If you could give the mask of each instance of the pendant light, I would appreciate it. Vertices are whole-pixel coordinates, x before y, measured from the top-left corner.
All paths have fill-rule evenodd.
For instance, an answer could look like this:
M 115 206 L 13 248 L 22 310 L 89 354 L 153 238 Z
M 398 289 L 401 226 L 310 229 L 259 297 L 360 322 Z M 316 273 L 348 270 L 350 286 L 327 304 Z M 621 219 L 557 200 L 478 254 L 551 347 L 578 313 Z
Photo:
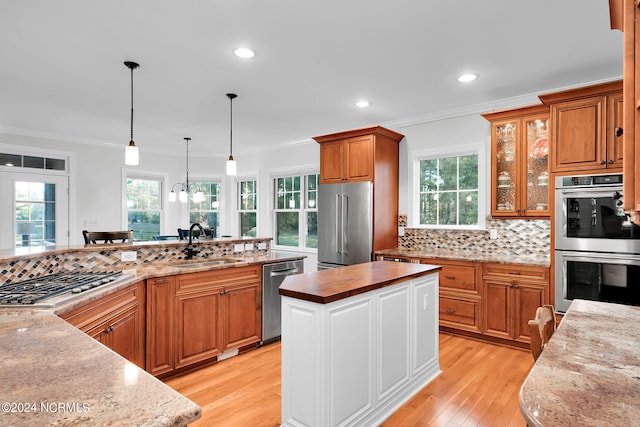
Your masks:
M 129 144 L 126 148 L 125 153 L 125 164 L 134 166 L 139 164 L 139 153 L 138 148 L 135 144 L 133 137 L 133 111 L 134 113 L 133 104 L 133 70 L 139 66 L 139 64 L 134 62 L 129 61 L 125 61 L 124 65 L 131 70 L 131 138 Z
M 228 159 L 226 163 L 226 175 L 235 176 L 237 169 L 236 162 L 233 157 L 232 152 L 232 143 L 233 121 L 233 108 L 232 106 L 233 100 L 238 95 L 231 93 L 226 94 L 230 101 L 230 154 Z
M 193 200 L 196 203 L 201 203 L 204 199 L 204 194 L 200 189 L 197 184 L 189 184 L 189 141 L 192 139 L 189 137 L 185 137 L 184 139 L 186 142 L 186 182 L 178 183 L 173 185 L 169 195 L 169 202 L 176 202 L 176 193 L 174 190 L 176 186 L 180 186 L 180 190 L 177 197 L 182 203 L 187 203 L 189 195 L 192 191 L 192 187 L 195 190 Z

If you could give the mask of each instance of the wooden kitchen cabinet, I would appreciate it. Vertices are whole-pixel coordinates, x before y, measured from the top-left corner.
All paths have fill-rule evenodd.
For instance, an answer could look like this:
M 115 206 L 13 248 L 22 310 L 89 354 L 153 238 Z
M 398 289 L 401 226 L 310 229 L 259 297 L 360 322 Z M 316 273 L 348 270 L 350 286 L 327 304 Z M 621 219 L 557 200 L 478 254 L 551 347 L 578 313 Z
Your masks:
M 484 118 L 491 122 L 492 147 L 491 152 L 491 184 L 492 188 L 491 209 L 492 217 L 512 218 L 549 217 L 549 107 L 544 105 L 534 106 L 483 114 Z
M 125 358 L 143 369 L 145 368 L 145 283 L 142 281 L 112 293 L 59 316 Z
M 325 184 L 345 182 L 372 181 L 391 179 L 398 173 L 398 144 L 405 136 L 379 126 L 348 131 L 329 135 L 313 137 L 320 145 L 320 183 Z
M 480 333 L 482 329 L 482 284 L 480 274 L 481 267 L 479 263 L 464 261 L 457 261 L 438 259 L 423 259 L 419 261 L 424 264 L 441 265 L 442 269 L 439 275 L 439 322 L 440 326 L 461 330 Z
M 623 165 L 623 140 L 620 133 L 623 128 L 623 81 L 617 81 L 538 96 L 543 102 L 551 107 L 550 158 L 550 172 L 557 173 L 579 172 L 581 174 L 596 173 L 621 172 Z
M 399 143 L 405 136 L 380 126 L 374 126 L 322 136 L 314 137 L 320 147 L 320 184 L 336 184 L 348 182 L 369 181 L 373 182 L 373 251 L 397 247 L 398 231 L 399 154 Z
M 623 97 L 624 105 L 622 109 L 624 133 L 622 137 L 623 151 L 622 169 L 624 178 L 623 182 L 624 208 L 631 216 L 631 220 L 637 224 L 640 223 L 640 150 L 640 109 L 640 78 L 637 74 L 640 70 L 640 11 L 636 1 L 609 0 L 611 28 L 623 31 L 624 35 L 623 78 Z
M 549 303 L 549 268 L 500 264 L 484 264 L 483 269 L 483 283 L 485 295 L 485 334 L 494 337 L 525 343 L 529 343 L 529 331 L 528 320 L 535 318 L 536 308 Z
M 185 368 L 200 362 L 213 361 L 215 357 L 226 351 L 258 343 L 261 338 L 261 265 L 228 268 L 196 273 L 188 273 L 167 277 L 148 280 L 148 308 L 150 312 L 147 328 L 148 340 L 148 371 L 155 375 L 168 374 L 177 369 Z
M 158 375 L 170 372 L 175 369 L 175 356 L 174 320 L 175 282 L 175 277 L 169 276 L 147 279 L 147 365 L 146 370 L 153 375 Z

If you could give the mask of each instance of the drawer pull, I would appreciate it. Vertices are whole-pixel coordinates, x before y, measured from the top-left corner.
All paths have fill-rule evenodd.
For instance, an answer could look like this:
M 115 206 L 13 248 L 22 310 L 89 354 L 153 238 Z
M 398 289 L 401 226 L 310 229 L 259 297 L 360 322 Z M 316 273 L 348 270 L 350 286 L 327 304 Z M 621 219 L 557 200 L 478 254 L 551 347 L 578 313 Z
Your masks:
M 513 271 L 508 274 L 512 275 L 520 275 L 521 273 L 517 271 Z
M 457 277 L 454 275 L 445 275 L 445 278 L 450 279 L 454 279 Z
M 447 309 L 446 312 L 448 314 L 454 314 L 455 312 L 455 310 L 453 309 Z
M 161 284 L 168 283 L 168 279 L 157 279 L 152 283 L 157 284 Z

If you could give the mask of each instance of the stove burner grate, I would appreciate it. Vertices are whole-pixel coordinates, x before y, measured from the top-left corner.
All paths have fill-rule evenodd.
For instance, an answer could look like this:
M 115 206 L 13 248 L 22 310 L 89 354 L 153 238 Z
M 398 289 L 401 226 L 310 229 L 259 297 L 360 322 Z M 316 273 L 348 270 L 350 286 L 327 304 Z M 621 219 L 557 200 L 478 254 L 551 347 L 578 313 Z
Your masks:
M 123 272 L 62 272 L 18 282 L 0 285 L 0 304 L 29 305 L 50 297 L 70 291 L 74 293 L 78 293 L 112 282 L 118 278 Z

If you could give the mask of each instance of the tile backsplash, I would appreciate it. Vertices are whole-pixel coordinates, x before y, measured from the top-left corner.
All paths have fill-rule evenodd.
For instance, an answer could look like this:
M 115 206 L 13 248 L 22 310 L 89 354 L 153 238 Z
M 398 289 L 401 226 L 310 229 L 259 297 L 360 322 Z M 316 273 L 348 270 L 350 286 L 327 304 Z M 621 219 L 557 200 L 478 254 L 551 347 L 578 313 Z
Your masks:
M 540 257 L 545 258 L 550 256 L 550 220 L 507 220 L 487 219 L 486 230 L 455 230 L 411 228 L 406 227 L 406 216 L 402 215 L 399 219 L 400 226 L 405 226 L 404 235 L 398 238 L 398 249 L 413 251 L 443 251 L 457 253 L 471 256 L 480 254 L 484 255 Z M 490 232 L 493 228 L 497 233 L 497 239 L 490 239 Z

